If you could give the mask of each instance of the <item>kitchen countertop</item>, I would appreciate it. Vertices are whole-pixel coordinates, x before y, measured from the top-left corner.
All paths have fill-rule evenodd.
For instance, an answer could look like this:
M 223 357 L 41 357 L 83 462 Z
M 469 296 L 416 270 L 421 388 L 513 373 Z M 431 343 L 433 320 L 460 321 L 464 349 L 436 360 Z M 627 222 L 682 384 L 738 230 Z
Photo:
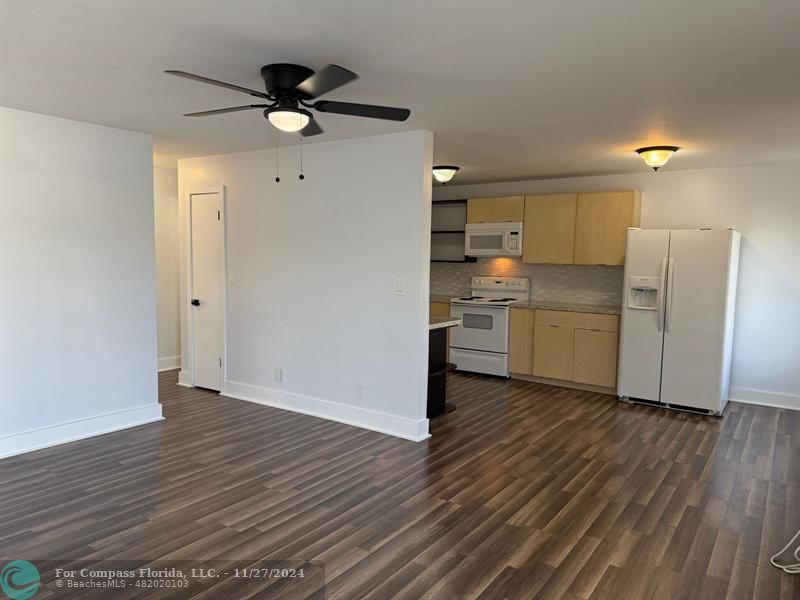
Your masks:
M 511 304 L 512 307 L 518 307 L 534 309 L 598 314 L 621 315 L 621 306 L 613 304 L 570 303 L 550 301 L 530 300 L 528 301 L 519 301 Z
M 565 302 L 534 300 L 520 301 L 512 304 L 512 306 L 534 309 L 598 314 L 621 315 L 621 305 L 611 304 L 575 303 Z M 430 302 L 436 302 L 449 303 L 453 296 L 446 296 L 435 294 L 430 295 Z
M 453 327 L 457 326 L 461 324 L 461 319 L 459 318 L 447 316 L 429 316 L 429 330 Z

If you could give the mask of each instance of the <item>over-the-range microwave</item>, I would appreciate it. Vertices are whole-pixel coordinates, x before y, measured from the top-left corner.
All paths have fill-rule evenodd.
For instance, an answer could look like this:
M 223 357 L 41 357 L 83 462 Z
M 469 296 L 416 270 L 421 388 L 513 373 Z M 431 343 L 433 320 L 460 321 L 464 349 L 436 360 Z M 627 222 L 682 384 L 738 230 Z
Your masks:
M 522 243 L 523 227 L 521 222 L 502 222 L 500 223 L 475 223 L 466 225 L 465 238 L 465 256 L 522 256 Z

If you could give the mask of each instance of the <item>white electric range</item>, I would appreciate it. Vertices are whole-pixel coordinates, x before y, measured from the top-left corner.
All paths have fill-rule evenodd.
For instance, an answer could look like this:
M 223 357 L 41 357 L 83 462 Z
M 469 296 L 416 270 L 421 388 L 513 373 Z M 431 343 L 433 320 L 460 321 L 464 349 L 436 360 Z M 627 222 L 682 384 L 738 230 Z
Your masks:
M 528 278 L 504 277 L 473 277 L 471 281 L 471 295 L 450 299 L 450 315 L 462 319 L 462 324 L 450 330 L 450 346 L 449 361 L 456 365 L 457 370 L 467 371 L 508 377 L 508 354 L 510 306 L 516 302 L 529 300 L 530 284 Z

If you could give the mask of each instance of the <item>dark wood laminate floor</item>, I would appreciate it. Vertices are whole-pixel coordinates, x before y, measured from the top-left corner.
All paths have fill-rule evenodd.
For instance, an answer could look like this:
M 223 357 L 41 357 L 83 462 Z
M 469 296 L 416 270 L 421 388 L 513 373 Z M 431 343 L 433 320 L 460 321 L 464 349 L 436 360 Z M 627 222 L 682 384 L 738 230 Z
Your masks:
M 103 559 L 224 559 L 298 558 L 325 562 L 328 598 L 633 599 L 800 599 L 800 576 L 784 575 L 769 565 L 769 558 L 800 526 L 800 413 L 732 403 L 722 420 L 618 403 L 609 396 L 455 373 L 449 380 L 449 393 L 459 410 L 432 421 L 432 439 L 418 444 L 343 425 L 178 387 L 174 371 L 159 376 L 165 421 L 0 461 L 0 552 L 4 558 Z

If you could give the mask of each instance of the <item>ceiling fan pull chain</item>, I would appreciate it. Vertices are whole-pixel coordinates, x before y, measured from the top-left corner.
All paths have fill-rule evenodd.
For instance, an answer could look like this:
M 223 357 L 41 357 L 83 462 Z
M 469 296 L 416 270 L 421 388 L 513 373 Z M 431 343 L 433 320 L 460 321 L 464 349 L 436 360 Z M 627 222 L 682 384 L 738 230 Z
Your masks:
M 275 139 L 275 163 L 276 173 L 275 182 L 278 183 L 280 182 L 279 171 L 279 154 L 278 139 L 276 134 Z
M 300 180 L 304 180 L 303 168 L 303 138 L 302 134 L 298 137 L 300 137 L 300 171 L 299 178 Z

